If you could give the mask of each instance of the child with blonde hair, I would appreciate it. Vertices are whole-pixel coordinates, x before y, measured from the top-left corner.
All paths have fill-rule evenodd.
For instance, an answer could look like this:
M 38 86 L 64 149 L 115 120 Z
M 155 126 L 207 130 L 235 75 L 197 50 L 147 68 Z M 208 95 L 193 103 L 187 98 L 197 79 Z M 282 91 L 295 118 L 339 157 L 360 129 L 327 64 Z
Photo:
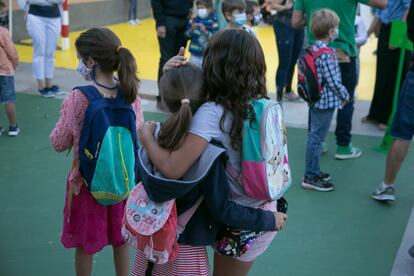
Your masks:
M 309 126 L 307 147 L 306 154 L 306 163 L 305 174 L 302 183 L 302 187 L 306 189 L 321 191 L 325 192 L 334 190 L 334 185 L 330 182 L 331 176 L 327 173 L 321 172 L 319 164 L 322 147 L 328 133 L 335 109 L 340 108 L 349 101 L 349 95 L 344 85 L 342 85 L 340 71 L 337 59 L 335 55 L 335 50 L 329 47 L 329 44 L 338 38 L 339 32 L 338 28 L 340 21 L 338 16 L 334 11 L 327 9 L 322 9 L 317 11 L 312 15 L 311 22 L 311 31 L 316 40 L 309 50 L 314 57 L 318 83 L 323 88 L 320 92 L 320 99 L 316 102 L 309 105 Z

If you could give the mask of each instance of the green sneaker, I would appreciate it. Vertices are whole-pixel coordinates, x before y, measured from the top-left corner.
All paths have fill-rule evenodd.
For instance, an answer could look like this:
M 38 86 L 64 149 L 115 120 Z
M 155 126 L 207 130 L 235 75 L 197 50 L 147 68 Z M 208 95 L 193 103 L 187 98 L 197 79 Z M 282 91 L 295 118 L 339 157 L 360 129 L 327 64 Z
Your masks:
M 344 160 L 347 159 L 357 158 L 361 156 L 362 152 L 359 148 L 354 147 L 351 145 L 347 146 L 337 146 L 336 152 L 335 154 L 335 158 L 338 159 Z

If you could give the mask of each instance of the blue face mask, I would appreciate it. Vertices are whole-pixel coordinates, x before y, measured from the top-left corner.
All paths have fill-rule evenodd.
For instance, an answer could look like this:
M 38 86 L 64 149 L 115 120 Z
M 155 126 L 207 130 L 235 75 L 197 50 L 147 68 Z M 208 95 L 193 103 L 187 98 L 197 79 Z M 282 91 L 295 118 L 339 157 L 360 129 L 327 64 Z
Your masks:
M 239 27 L 241 27 L 246 24 L 247 20 L 247 18 L 246 13 L 242 13 L 233 15 L 234 17 L 234 24 Z

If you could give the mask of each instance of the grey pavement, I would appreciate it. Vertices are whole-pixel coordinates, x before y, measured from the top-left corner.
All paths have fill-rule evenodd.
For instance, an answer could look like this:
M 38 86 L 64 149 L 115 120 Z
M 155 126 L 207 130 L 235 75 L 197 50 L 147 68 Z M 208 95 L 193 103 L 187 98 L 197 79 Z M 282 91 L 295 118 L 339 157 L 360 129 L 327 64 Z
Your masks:
M 299 128 L 307 128 L 307 107 L 305 102 L 298 101 L 300 102 L 283 102 L 287 126 Z M 353 133 L 358 134 L 372 136 L 382 136 L 384 133 L 374 126 L 369 124 L 362 124 L 360 119 L 368 113 L 370 102 L 368 101 L 356 101 L 353 125 Z M 25 63 L 21 63 L 18 68 L 15 76 L 16 84 L 16 91 L 26 93 L 37 94 L 35 81 L 32 77 L 31 68 L 31 64 Z M 88 83 L 74 70 L 56 68 L 54 81 L 65 91 L 70 91 L 74 86 L 86 84 Z M 156 108 L 155 97 L 158 94 L 158 90 L 156 81 L 148 80 L 142 80 L 140 90 L 140 95 L 143 100 L 143 107 L 144 111 L 163 112 Z M 331 129 L 335 129 L 335 121 L 334 119 Z M 275 96 L 273 92 L 269 95 L 274 98 Z M 56 97 L 62 99 L 65 95 Z
M 413 209 L 405 231 L 403 239 L 401 243 L 399 251 L 396 257 L 391 275 L 394 276 L 404 276 L 413 275 L 414 267 L 414 259 L 410 258 L 407 251 L 414 242 L 414 209 Z M 355 110 L 353 118 L 353 134 L 357 134 L 380 137 L 383 136 L 383 132 L 373 125 L 361 123 L 361 118 L 369 112 L 370 101 L 357 100 L 355 103 Z M 285 119 L 287 126 L 298 128 L 307 128 L 308 121 L 307 108 L 306 103 L 300 102 L 287 102 L 283 103 L 285 114 Z M 25 63 L 21 63 L 18 67 L 15 77 L 16 87 L 17 92 L 33 94 L 38 94 L 36 88 L 36 83 L 32 77 L 31 68 L 31 64 Z M 157 82 L 149 80 L 142 80 L 140 90 L 140 95 L 142 99 L 142 106 L 144 111 L 157 112 L 163 112 L 156 107 L 155 96 L 158 95 Z M 55 81 L 64 91 L 69 91 L 75 86 L 87 84 L 79 74 L 74 70 L 57 68 L 55 72 Z M 332 121 L 331 131 L 335 130 L 335 120 Z M 62 100 L 65 95 L 55 97 Z M 274 93 L 269 95 L 273 98 L 275 97 Z

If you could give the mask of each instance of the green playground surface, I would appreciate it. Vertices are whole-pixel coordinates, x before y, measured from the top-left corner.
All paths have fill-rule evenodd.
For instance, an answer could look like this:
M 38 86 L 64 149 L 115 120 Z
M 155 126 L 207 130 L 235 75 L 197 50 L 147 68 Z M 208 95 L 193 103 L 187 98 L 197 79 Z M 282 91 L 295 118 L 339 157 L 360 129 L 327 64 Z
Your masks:
M 411 153 L 398 178 L 397 201 L 393 204 L 379 204 L 370 198 L 371 192 L 382 179 L 384 172 L 385 155 L 370 149 L 380 142 L 380 138 L 354 135 L 353 143 L 364 150 L 363 156 L 357 160 L 335 161 L 332 156 L 335 144 L 333 133 L 329 134 L 328 145 L 330 149 L 322 159 L 322 169 L 332 174 L 336 190 L 330 193 L 323 193 L 303 190 L 299 185 L 304 169 L 304 161 L 306 141 L 306 130 L 288 128 L 288 138 L 290 159 L 293 176 L 293 183 L 286 195 L 289 205 L 289 219 L 286 227 L 275 239 L 267 252 L 258 259 L 249 275 L 313 275 L 369 275 L 378 276 L 390 274 L 412 207 L 413 189 L 409 166 L 414 161 Z M 65 180 L 71 161 L 71 156 L 67 157 L 65 153 L 57 153 L 50 147 L 48 136 L 58 118 L 61 101 L 41 98 L 33 95 L 17 94 L 18 122 L 22 133 L 16 138 L 10 138 L 6 135 L 0 136 L 0 226 L 0 275 L 8 276 L 31 275 L 74 275 L 74 250 L 64 248 L 60 242 L 60 238 L 65 190 Z M 111 247 L 96 254 L 94 264 L 94 275 L 104 276 L 115 275 L 113 267 Z M 164 115 L 153 113 L 145 113 L 146 120 L 161 120 Z M 0 125 L 7 126 L 4 114 L 0 119 Z

